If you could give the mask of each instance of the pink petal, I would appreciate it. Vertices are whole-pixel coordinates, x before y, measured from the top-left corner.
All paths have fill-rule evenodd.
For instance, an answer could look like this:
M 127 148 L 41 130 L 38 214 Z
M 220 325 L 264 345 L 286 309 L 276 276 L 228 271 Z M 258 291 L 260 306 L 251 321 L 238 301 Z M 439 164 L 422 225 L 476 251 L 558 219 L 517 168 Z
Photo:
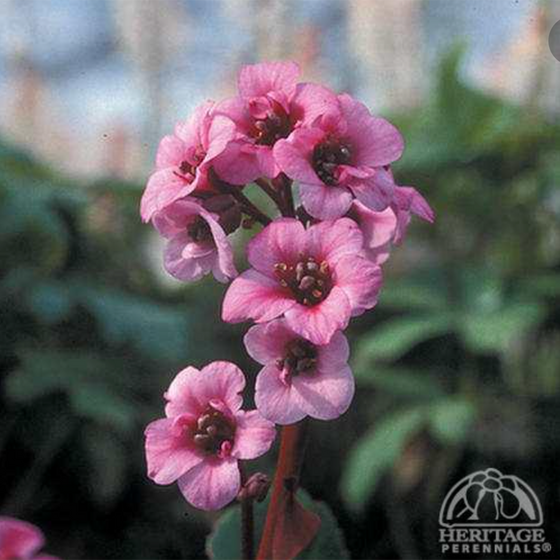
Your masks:
M 327 344 L 337 330 L 342 330 L 346 328 L 351 314 L 351 309 L 349 300 L 345 292 L 337 286 L 334 286 L 325 301 L 312 307 L 308 307 L 300 304 L 295 305 L 285 313 L 286 320 L 289 326 L 297 333 L 315 344 Z
M 326 134 L 321 129 L 315 128 L 306 129 L 303 128 L 295 130 L 287 139 L 280 140 L 275 143 L 273 150 L 274 158 L 284 173 L 293 179 L 309 184 L 323 184 L 316 174 L 311 164 L 312 160 L 312 153 L 315 146 Z
M 294 218 L 280 218 L 275 220 L 265 228 L 250 241 L 247 247 L 247 254 L 250 264 L 258 271 L 274 279 L 274 265 L 278 263 L 294 264 L 298 259 L 300 254 L 306 252 L 306 233 L 303 224 Z
M 168 135 L 163 137 L 159 145 L 156 157 L 156 168 L 159 170 L 171 167 L 178 167 L 182 163 L 186 151 L 186 147 L 183 141 L 176 136 L 172 135 Z
M 347 339 L 342 332 L 338 331 L 333 335 L 328 344 L 324 345 L 318 347 L 318 355 L 317 368 L 320 370 L 325 370 L 331 367 L 338 367 L 347 363 L 349 358 L 349 345 Z
M 192 221 L 193 217 L 199 215 L 201 211 L 201 206 L 193 198 L 178 200 L 153 216 L 152 222 L 157 231 L 163 236 L 169 239 L 184 231 L 187 225 Z
M 205 460 L 182 476 L 178 482 L 180 490 L 188 502 L 199 509 L 208 510 L 215 510 L 220 509 L 235 499 L 240 488 L 240 474 L 236 459 L 230 458 L 226 459 L 206 458 Z
M 308 231 L 308 244 L 309 252 L 315 256 L 319 261 L 326 260 L 332 267 L 342 257 L 346 255 L 355 255 L 361 252 L 363 244 L 363 236 L 357 224 L 349 218 L 342 218 L 335 221 L 327 221 L 311 226 Z
M 280 372 L 275 364 L 269 364 L 262 369 L 257 377 L 255 388 L 255 402 L 260 413 L 269 420 L 275 423 L 284 425 L 294 423 L 305 417 L 305 413 L 301 410 L 296 401 L 291 385 L 284 384 L 280 379 Z
M 273 362 L 284 357 L 284 352 L 286 344 L 295 337 L 294 333 L 287 325 L 285 319 L 276 319 L 268 323 L 253 326 L 249 329 L 244 338 L 244 342 L 248 353 L 254 360 L 263 365 Z
M 174 482 L 189 470 L 201 462 L 203 458 L 189 445 L 184 430 L 180 429 L 181 425 L 177 426 L 177 421 L 184 422 L 183 417 L 159 419 L 148 425 L 145 432 L 146 440 L 145 448 L 148 471 L 148 477 L 158 484 L 166 485 Z
M 314 418 L 325 420 L 335 419 L 347 411 L 353 398 L 355 389 L 354 379 L 349 366 L 341 366 L 318 371 L 313 375 L 302 375 L 294 377 L 292 381 L 294 390 L 298 396 L 298 405 L 305 413 Z
M 413 187 L 396 187 L 395 192 L 395 201 L 399 207 L 399 208 L 409 210 L 421 218 L 433 224 L 435 217 L 435 213 L 421 194 Z
M 150 176 L 148 183 L 141 200 L 141 215 L 144 222 L 150 221 L 156 212 L 164 209 L 178 199 L 186 196 L 192 192 L 196 187 L 195 183 L 189 183 L 178 175 L 178 169 L 168 168 L 157 171 Z
M 237 140 L 228 144 L 227 148 L 218 156 L 213 161 L 212 166 L 220 178 L 228 183 L 235 185 L 244 185 L 253 181 L 261 175 L 261 170 L 258 157 L 258 147 L 248 143 L 243 140 Z
M 334 274 L 337 287 L 341 288 L 347 296 L 354 316 L 361 314 L 364 310 L 372 308 L 376 305 L 379 292 L 382 285 L 382 275 L 380 267 L 369 261 L 364 258 L 353 256 L 345 256 L 336 263 Z
M 232 456 L 241 459 L 254 459 L 262 455 L 268 451 L 272 444 L 276 435 L 276 431 L 273 423 L 266 419 L 256 410 L 250 411 L 240 411 L 235 415 L 236 425 L 235 442 L 232 451 Z
M 269 321 L 281 315 L 295 304 L 293 297 L 284 290 L 275 280 L 252 269 L 246 271 L 236 278 L 229 287 L 225 295 L 222 308 L 222 320 L 233 323 L 240 322 L 250 319 L 260 322 Z
M 243 398 L 240 394 L 245 386 L 245 377 L 240 369 L 232 363 L 223 361 L 216 361 L 206 366 L 200 371 L 192 367 L 188 367 L 180 372 L 174 379 L 164 395 L 168 402 L 165 411 L 167 416 L 171 417 L 188 413 L 196 417 L 204 411 L 210 400 L 219 400 L 227 406 L 232 414 L 241 408 Z
M 365 246 L 371 249 L 381 247 L 390 242 L 393 238 L 395 234 L 397 218 L 392 208 L 388 208 L 380 212 L 376 212 L 371 210 L 356 200 L 352 207 L 352 217 L 355 217 L 364 236 L 364 242 Z
M 384 119 L 372 116 L 366 106 L 355 100 L 348 94 L 339 95 L 339 101 L 344 116 L 348 124 L 348 132 L 353 151 L 353 157 L 355 165 L 364 165 L 374 167 L 388 165 L 401 157 L 404 147 L 404 142 L 402 136 L 394 126 Z
M 209 162 L 225 150 L 226 146 L 236 137 L 236 130 L 234 122 L 230 119 L 221 115 L 217 115 L 212 118 L 207 133 L 207 137 L 203 146 L 206 152 L 205 161 Z
M 44 538 L 43 534 L 38 528 L 31 524 L 14 518 L 0 516 L 0 557 L 8 559 L 16 558 L 21 559 L 31 558 L 44 544 Z
M 167 244 L 164 253 L 164 266 L 167 272 L 177 279 L 185 281 L 196 281 L 211 271 L 214 263 L 217 259 L 217 252 L 214 246 L 208 243 L 202 244 L 192 242 L 188 233 L 184 231 L 171 239 Z
M 209 226 L 212 234 L 217 254 L 217 258 L 215 262 L 217 266 L 214 274 L 218 281 L 226 281 L 231 278 L 235 278 L 238 274 L 237 270 L 234 263 L 234 256 L 232 247 L 225 232 L 216 220 L 214 220 L 208 212 L 203 211 L 202 214 Z
M 324 86 L 310 83 L 297 84 L 295 95 L 290 104 L 290 116 L 302 126 L 308 126 L 313 124 L 319 117 L 328 112 L 340 115 L 340 108 L 336 94 Z
M 395 184 L 391 174 L 382 168 L 378 168 L 373 176 L 365 179 L 357 179 L 348 185 L 358 200 L 367 207 L 375 211 L 382 211 L 391 203 L 394 195 Z
M 288 94 L 292 92 L 296 85 L 300 71 L 299 66 L 294 62 L 268 62 L 244 66 L 241 71 L 239 76 L 238 87 L 240 95 L 246 99 L 263 96 L 272 91 L 282 91 Z
M 256 154 L 260 172 L 258 176 L 263 176 L 267 178 L 274 178 L 278 176 L 281 170 L 274 157 L 272 148 L 269 146 L 256 146 L 257 149 Z
M 205 126 L 208 121 L 209 112 L 215 107 L 215 102 L 210 100 L 206 100 L 195 109 L 189 119 L 178 123 L 175 128 L 174 134 L 186 143 L 186 145 L 194 147 L 202 146 L 203 140 L 203 133 Z
M 344 215 L 349 209 L 352 203 L 353 198 L 351 193 L 347 188 L 332 185 L 318 184 L 309 184 L 304 182 L 300 184 L 300 196 L 302 204 L 308 213 L 315 218 L 325 220 L 329 220 L 338 218 Z

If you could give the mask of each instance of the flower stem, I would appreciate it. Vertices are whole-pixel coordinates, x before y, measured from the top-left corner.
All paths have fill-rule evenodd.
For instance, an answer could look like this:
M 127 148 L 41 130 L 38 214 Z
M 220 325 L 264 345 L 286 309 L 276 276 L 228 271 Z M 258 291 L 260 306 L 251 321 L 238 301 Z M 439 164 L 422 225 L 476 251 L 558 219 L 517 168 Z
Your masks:
M 261 188 L 272 200 L 277 206 L 280 211 L 283 212 L 283 202 L 281 193 L 274 188 L 267 180 L 263 178 L 255 179 L 255 184 Z
M 253 506 L 253 500 L 250 496 L 241 501 L 241 519 L 242 533 L 241 537 L 242 551 L 242 556 L 243 560 L 254 560 L 254 529 Z
M 273 179 L 273 183 L 277 188 L 282 200 L 281 211 L 283 216 L 292 217 L 296 217 L 292 189 L 292 181 L 285 174 L 281 173 L 276 179 Z
M 257 560 L 269 560 L 272 556 L 272 548 L 275 530 L 277 526 L 277 519 L 286 494 L 295 492 L 297 488 L 307 440 L 307 420 L 283 427 L 282 431 L 279 455 L 273 483 L 272 493 L 264 527 L 257 555 Z

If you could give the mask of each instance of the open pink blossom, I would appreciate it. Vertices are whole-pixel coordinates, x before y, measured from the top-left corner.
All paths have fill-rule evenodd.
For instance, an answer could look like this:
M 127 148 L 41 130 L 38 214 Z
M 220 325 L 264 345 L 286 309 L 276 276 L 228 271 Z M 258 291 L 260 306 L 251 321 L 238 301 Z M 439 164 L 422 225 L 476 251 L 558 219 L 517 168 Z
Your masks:
M 155 213 L 164 209 L 175 201 L 194 192 L 213 190 L 208 175 L 209 166 L 216 157 L 223 153 L 229 143 L 235 136 L 235 124 L 223 115 L 213 115 L 214 101 L 206 101 L 195 110 L 191 120 L 177 124 L 174 134 L 166 136 L 161 140 L 156 157 L 156 169 L 150 177 L 141 201 L 141 217 L 146 222 L 150 221 Z
M 171 275 L 181 280 L 188 281 L 194 281 L 211 272 L 217 280 L 224 283 L 238 275 L 234 264 L 233 251 L 224 231 L 218 222 L 218 216 L 207 211 L 199 204 L 191 199 L 183 199 L 177 201 L 162 211 L 154 215 L 154 225 L 161 234 L 168 239 L 164 255 L 164 266 Z
M 307 415 L 322 420 L 330 420 L 338 417 L 348 409 L 354 394 L 354 380 L 348 364 L 349 348 L 346 337 L 340 332 L 335 333 L 327 345 L 316 345 L 296 334 L 288 325 L 285 319 L 277 319 L 268 323 L 254 326 L 247 332 L 244 340 L 248 353 L 258 362 L 264 366 L 257 377 L 255 401 L 258 409 L 264 417 L 278 424 L 289 424 L 299 421 Z
M 216 361 L 199 370 L 189 366 L 176 376 L 164 396 L 167 401 L 165 412 L 167 417 L 150 423 L 145 431 L 148 476 L 158 484 L 170 484 L 176 481 L 186 500 L 196 507 L 205 510 L 214 510 L 223 507 L 235 498 L 240 489 L 239 459 L 253 459 L 265 453 L 270 448 L 275 436 L 275 428 L 271 422 L 263 418 L 257 410 L 241 411 L 242 399 L 241 392 L 245 386 L 245 377 L 238 367 L 228 362 Z
M 314 122 L 313 126 L 296 129 L 287 139 L 278 141 L 274 148 L 274 157 L 283 172 L 300 183 L 300 196 L 304 207 L 311 216 L 320 219 L 334 219 L 344 215 L 349 209 L 354 197 L 372 210 L 381 211 L 391 203 L 394 192 L 394 183 L 391 175 L 385 167 L 400 157 L 403 150 L 403 139 L 397 129 L 386 120 L 371 115 L 367 107 L 347 94 L 338 95 L 340 113 L 328 111 Z
M 40 549 L 44 546 L 45 540 L 42 531 L 30 523 L 9 517 L 0 516 L 0 560 L 57 560 L 55 557 L 44 554 L 37 554 Z
M 287 138 L 292 131 L 299 126 L 311 123 L 328 110 L 337 110 L 338 104 L 336 95 L 326 88 L 315 84 L 296 84 L 300 70 L 295 62 L 268 62 L 243 67 L 240 73 L 238 86 L 239 96 L 223 101 L 216 109 L 217 113 L 224 114 L 235 122 L 238 134 L 237 140 L 230 145 L 227 152 L 216 161 L 215 169 L 222 179 L 232 184 L 244 184 L 262 176 L 270 178 L 276 177 L 280 171 L 273 154 L 273 148 L 278 139 Z
M 351 316 L 360 314 L 375 305 L 382 281 L 380 268 L 362 256 L 363 237 L 356 223 L 347 218 L 322 222 L 305 229 L 301 222 L 288 218 L 282 218 L 274 221 L 252 239 L 248 246 L 248 259 L 253 268 L 244 272 L 232 282 L 225 296 L 221 317 L 228 322 L 239 322 L 249 319 L 262 323 L 284 315 L 289 326 L 298 334 L 316 344 L 327 344 L 337 330 L 343 330 L 347 325 Z

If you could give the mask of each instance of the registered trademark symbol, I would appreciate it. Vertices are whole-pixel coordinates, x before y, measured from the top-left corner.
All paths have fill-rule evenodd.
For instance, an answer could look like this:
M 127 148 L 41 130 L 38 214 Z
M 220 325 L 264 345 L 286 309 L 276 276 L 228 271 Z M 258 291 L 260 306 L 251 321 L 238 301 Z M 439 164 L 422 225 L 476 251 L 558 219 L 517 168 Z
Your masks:
M 551 544 L 547 542 L 544 542 L 542 546 L 542 550 L 545 552 L 550 552 L 552 548 Z

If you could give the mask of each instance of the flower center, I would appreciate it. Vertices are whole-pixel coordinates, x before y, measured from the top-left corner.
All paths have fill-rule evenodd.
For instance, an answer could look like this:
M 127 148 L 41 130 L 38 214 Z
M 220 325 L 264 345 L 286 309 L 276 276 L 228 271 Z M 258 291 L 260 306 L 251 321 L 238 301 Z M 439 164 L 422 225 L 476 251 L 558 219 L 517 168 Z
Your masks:
M 205 157 L 204 151 L 202 147 L 198 147 L 195 151 L 192 157 L 193 161 L 184 160 L 180 163 L 179 168 L 181 175 L 174 173 L 178 176 L 186 180 L 190 183 L 194 180 L 198 166 L 201 164 Z
M 202 217 L 198 216 L 187 226 L 187 232 L 193 241 L 200 243 L 206 241 L 213 239 L 212 233 L 210 227 L 206 221 Z
M 292 130 L 292 125 L 288 116 L 281 106 L 277 105 L 264 119 L 256 120 L 253 126 L 252 135 L 257 145 L 261 145 L 272 146 L 280 139 L 288 137 Z
M 208 405 L 203 414 L 198 418 L 196 428 L 194 432 L 193 439 L 195 445 L 206 454 L 218 454 L 222 449 L 223 442 L 228 442 L 233 446 L 235 431 L 235 425 L 221 412 Z
M 290 290 L 297 301 L 302 304 L 311 307 L 323 301 L 328 295 L 332 287 L 331 275 L 328 263 L 324 261 L 319 264 L 313 257 L 308 257 L 293 265 L 289 265 L 285 263 L 276 263 L 274 266 L 275 275 L 279 280 L 280 285 Z
M 333 137 L 328 137 L 323 141 L 316 145 L 313 151 L 312 160 L 313 167 L 319 178 L 327 185 L 335 185 L 338 180 L 336 173 L 337 165 L 349 164 L 351 160 L 351 151 L 350 146 Z
M 318 353 L 315 345 L 308 341 L 303 339 L 295 339 L 287 343 L 285 350 L 285 357 L 277 362 L 278 369 L 286 370 L 290 377 L 302 374 L 312 374 L 316 366 Z

